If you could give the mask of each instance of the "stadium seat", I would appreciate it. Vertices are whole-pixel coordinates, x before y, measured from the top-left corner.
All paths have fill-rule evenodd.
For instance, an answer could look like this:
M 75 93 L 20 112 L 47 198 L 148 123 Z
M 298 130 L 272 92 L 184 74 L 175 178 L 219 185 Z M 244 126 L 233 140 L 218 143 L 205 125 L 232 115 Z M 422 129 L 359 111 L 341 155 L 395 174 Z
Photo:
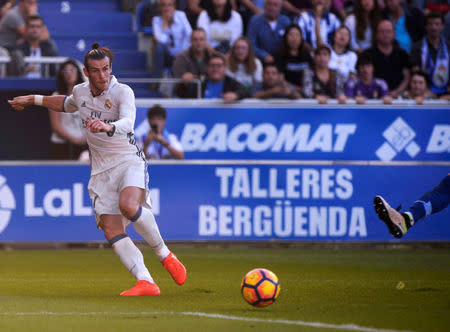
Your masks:
M 64 14 L 72 12 L 81 11 L 90 11 L 94 10 L 104 12 L 120 11 L 120 1 L 112 0 L 71 0 L 62 1 L 48 0 L 39 0 L 39 12 L 41 15 L 46 12 L 58 12 Z
M 151 25 L 152 20 L 153 16 L 158 15 L 158 1 L 154 0 L 147 0 L 140 3 L 137 8 L 136 13 L 136 19 L 137 31 L 145 34 L 146 35 L 153 35 L 153 29 Z

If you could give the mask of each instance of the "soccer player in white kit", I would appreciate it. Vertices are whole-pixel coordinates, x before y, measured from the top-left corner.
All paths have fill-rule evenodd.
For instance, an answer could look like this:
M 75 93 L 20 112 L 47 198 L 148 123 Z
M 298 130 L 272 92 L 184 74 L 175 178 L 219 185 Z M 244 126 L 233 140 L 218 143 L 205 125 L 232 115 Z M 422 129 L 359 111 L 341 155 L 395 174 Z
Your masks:
M 136 144 L 133 130 L 136 113 L 134 93 L 129 86 L 118 83 L 116 78 L 111 75 L 113 56 L 110 50 L 95 43 L 85 56 L 83 70 L 89 81 L 75 86 L 71 96 L 58 95 L 50 96 L 34 95 L 20 96 L 8 101 L 15 109 L 20 110 L 29 105 L 37 105 L 63 112 L 74 112 L 79 110 L 86 133 L 90 153 L 91 175 L 88 187 L 94 210 L 97 226 L 104 231 L 105 236 L 124 265 L 138 281 L 134 287 L 121 293 L 122 296 L 160 295 L 160 289 L 154 281 L 144 263 L 143 255 L 126 233 L 125 229 L 131 221 L 135 229 L 151 247 L 177 284 L 182 285 L 186 279 L 186 269 L 173 253 L 169 251 L 162 238 L 151 210 L 148 194 L 148 180 L 147 165 L 143 154 Z

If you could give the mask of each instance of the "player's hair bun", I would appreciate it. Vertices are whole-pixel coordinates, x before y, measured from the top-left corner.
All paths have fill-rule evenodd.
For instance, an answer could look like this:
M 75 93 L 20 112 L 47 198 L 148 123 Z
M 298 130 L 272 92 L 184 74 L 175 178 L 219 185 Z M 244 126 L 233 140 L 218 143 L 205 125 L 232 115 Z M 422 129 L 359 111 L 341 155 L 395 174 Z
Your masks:
M 94 50 L 95 49 L 99 49 L 99 43 L 96 42 L 92 44 L 92 49 Z

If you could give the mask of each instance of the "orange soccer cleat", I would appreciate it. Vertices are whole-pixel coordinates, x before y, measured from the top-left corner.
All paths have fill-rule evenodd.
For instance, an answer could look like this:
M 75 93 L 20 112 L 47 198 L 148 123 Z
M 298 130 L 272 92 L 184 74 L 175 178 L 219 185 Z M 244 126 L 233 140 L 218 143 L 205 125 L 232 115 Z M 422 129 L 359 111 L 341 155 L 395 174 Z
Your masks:
M 174 280 L 178 285 L 180 285 L 185 284 L 187 272 L 186 274 L 186 269 L 184 266 L 171 251 L 170 254 L 161 262 L 166 270 L 168 271 Z
M 160 294 L 160 290 L 156 283 L 152 283 L 148 281 L 144 280 L 141 280 L 136 283 L 134 287 L 121 293 L 120 296 L 159 296 Z

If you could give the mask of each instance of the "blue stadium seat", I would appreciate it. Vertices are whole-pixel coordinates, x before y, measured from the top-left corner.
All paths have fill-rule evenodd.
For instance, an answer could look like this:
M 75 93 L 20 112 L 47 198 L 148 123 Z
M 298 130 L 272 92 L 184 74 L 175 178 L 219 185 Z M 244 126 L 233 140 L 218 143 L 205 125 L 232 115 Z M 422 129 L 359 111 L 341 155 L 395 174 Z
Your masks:
M 136 50 L 138 49 L 138 40 L 136 34 L 131 32 L 129 33 L 99 34 L 86 35 L 80 36 L 80 34 L 73 35 L 71 34 L 53 34 L 52 38 L 55 42 L 59 50 L 71 49 L 75 49 L 86 52 L 94 42 L 98 42 L 102 46 L 107 46 L 113 51 L 121 49 Z
M 115 59 L 113 63 L 113 69 L 122 70 L 144 70 L 146 65 L 146 55 L 144 52 L 125 50 L 118 50 L 113 52 Z M 79 51 L 76 49 L 64 49 L 60 51 L 60 55 L 65 56 L 79 60 L 81 62 L 83 62 L 86 51 Z
M 55 12 L 64 13 L 78 11 L 121 11 L 120 0 L 68 0 L 63 1 L 59 0 L 40 0 L 38 6 L 40 15 L 41 14 L 48 11 Z
M 85 33 L 100 32 L 102 31 L 111 33 L 114 32 L 133 32 L 132 18 L 131 14 L 118 12 L 89 12 L 89 14 L 80 12 L 75 12 L 68 14 L 63 14 L 57 13 L 53 14 L 47 13 L 43 13 L 42 16 L 51 35 L 55 34 L 72 33 L 77 33 L 82 37 Z

